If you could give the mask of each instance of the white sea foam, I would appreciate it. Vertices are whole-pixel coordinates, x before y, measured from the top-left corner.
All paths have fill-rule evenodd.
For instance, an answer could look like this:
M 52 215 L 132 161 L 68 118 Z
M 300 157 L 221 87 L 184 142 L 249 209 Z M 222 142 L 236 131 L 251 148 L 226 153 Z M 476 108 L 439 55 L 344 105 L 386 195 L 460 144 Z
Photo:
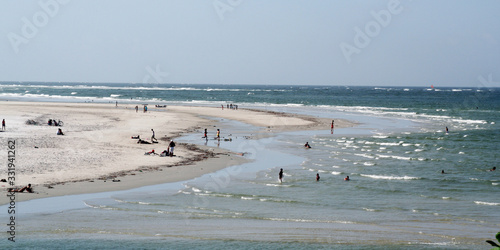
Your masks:
M 472 124 L 487 124 L 487 121 L 481 120 L 472 120 L 456 119 L 452 119 L 452 121 L 457 123 Z
M 483 205 L 496 206 L 500 206 L 500 203 L 487 202 L 479 201 L 475 201 L 473 202 L 479 205 Z
M 299 222 L 304 222 L 309 223 L 313 222 L 320 223 L 332 223 L 349 224 L 355 224 L 355 222 L 347 221 L 332 221 L 320 220 L 302 219 L 284 218 L 265 218 L 272 221 L 280 221 Z
M 87 85 L 83 84 L 79 85 L 45 85 L 41 84 L 33 85 L 28 85 L 11 84 L 7 85 L 1 85 L 4 87 L 11 87 L 34 88 L 61 89 L 90 89 L 113 90 L 148 90 L 157 91 L 161 90 L 170 91 L 205 91 L 209 92 L 214 91 L 228 91 L 237 92 L 241 91 L 260 92 L 287 92 L 292 90 L 280 89 L 273 89 L 275 90 L 267 89 L 248 89 L 242 88 L 238 89 L 228 88 L 212 88 L 208 87 L 204 88 L 186 87 L 157 87 L 149 86 L 145 87 L 141 86 L 115 86 L 93 85 Z
M 361 174 L 361 176 L 376 179 L 394 180 L 416 180 L 421 179 L 420 177 L 402 176 L 393 176 L 375 175 L 371 175 Z
M 354 154 L 354 155 L 363 157 L 373 159 L 376 157 L 371 155 L 365 154 Z
M 204 193 L 195 193 L 195 195 L 200 196 L 210 196 L 210 194 Z
M 401 160 L 406 160 L 408 161 L 412 159 L 411 157 L 405 157 L 394 155 L 384 155 L 378 154 L 377 156 L 381 158 L 391 158 Z
M 270 183 L 266 184 L 266 186 L 279 187 L 292 187 L 289 185 L 277 184 L 273 184 Z
M 398 146 L 401 144 L 399 143 L 391 143 L 388 142 L 384 143 L 377 143 L 378 145 L 385 146 Z

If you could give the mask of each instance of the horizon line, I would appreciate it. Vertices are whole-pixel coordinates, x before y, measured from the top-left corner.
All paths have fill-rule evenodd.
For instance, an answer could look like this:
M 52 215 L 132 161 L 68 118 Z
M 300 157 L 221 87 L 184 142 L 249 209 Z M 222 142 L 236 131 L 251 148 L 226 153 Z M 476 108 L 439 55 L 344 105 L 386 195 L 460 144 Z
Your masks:
M 485 88 L 500 88 L 500 86 L 496 87 L 478 86 L 436 86 L 432 84 L 428 86 L 412 85 L 405 86 L 391 85 L 357 85 L 335 84 L 330 85 L 328 84 L 277 84 L 255 83 L 250 84 L 244 83 L 145 83 L 123 82 L 92 82 L 54 81 L 0 81 L 0 84 L 9 83 L 50 83 L 83 84 L 135 84 L 152 85 L 157 84 L 162 85 L 166 85 L 170 84 L 175 85 L 238 85 L 261 86 L 299 86 L 303 87 L 306 86 L 315 87 L 313 86 L 322 87 L 332 87 L 336 86 L 341 87 L 388 87 L 411 88 L 478 88 L 476 89 Z

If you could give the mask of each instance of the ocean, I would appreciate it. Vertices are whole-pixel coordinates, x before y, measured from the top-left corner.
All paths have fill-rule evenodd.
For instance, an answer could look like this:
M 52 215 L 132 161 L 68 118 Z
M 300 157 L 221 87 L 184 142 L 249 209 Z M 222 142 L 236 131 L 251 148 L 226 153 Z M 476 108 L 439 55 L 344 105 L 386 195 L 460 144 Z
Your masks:
M 18 101 L 87 102 L 215 106 L 235 104 L 240 108 L 255 108 L 272 111 L 306 114 L 318 117 L 356 121 L 360 124 L 352 128 L 278 133 L 274 136 L 246 137 L 259 129 L 233 120 L 219 119 L 224 136 L 232 141 L 201 140 L 202 131 L 180 137 L 178 141 L 223 148 L 244 153 L 251 162 L 235 166 L 188 181 L 151 186 L 125 191 L 49 198 L 20 203 L 16 241 L 0 240 L 0 247 L 67 249 L 76 248 L 101 249 L 114 248 L 217 249 L 226 248 L 249 249 L 408 249 L 490 249 L 485 240 L 493 240 L 496 233 L 500 231 L 500 170 L 488 171 L 498 165 L 500 138 L 500 89 L 479 86 L 472 88 L 408 87 L 293 86 L 153 84 L 19 83 L 2 82 L 0 86 L 0 100 Z M 278 172 L 284 168 L 283 184 L 278 181 Z M 8 223 L 6 212 L 0 214 L 0 219 Z M 309 142 L 311 149 L 303 149 L 304 142 Z M 351 181 L 343 181 L 347 175 Z

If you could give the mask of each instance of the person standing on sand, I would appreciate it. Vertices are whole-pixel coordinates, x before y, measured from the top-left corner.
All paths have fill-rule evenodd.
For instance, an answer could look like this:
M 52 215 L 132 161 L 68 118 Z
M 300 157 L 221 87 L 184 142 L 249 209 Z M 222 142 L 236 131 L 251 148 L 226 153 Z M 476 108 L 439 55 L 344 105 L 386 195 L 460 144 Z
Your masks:
M 220 140 L 220 129 L 217 129 L 217 139 Z
M 279 180 L 281 184 L 283 180 L 283 170 L 281 167 L 279 174 Z
M 207 130 L 205 127 L 204 133 L 204 137 L 202 138 L 206 138 L 208 140 L 207 134 Z
M 332 120 L 331 127 L 332 131 L 334 128 L 334 120 Z
M 2 122 L 2 130 L 5 130 L 5 119 L 3 119 Z
M 155 133 L 153 129 L 151 129 L 152 133 L 151 141 L 153 142 L 157 142 L 157 139 L 155 137 Z
M 172 157 L 174 154 L 174 150 L 175 144 L 173 140 L 171 140 L 169 145 L 170 151 L 170 156 Z
M 138 106 L 136 104 L 135 108 L 137 114 L 138 111 Z

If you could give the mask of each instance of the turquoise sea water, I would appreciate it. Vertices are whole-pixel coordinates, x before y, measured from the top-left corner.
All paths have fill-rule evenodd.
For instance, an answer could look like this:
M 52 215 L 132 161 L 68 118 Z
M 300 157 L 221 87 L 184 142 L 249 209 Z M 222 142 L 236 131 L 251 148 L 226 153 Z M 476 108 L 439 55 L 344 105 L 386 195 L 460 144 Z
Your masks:
M 173 85 L 97 84 L 36 84 L 2 83 L 0 87 L 0 99 L 49 101 L 143 103 L 153 104 L 218 106 L 233 103 L 242 108 L 253 108 L 305 114 L 334 119 L 342 118 L 360 122 L 355 128 L 281 133 L 272 137 L 245 138 L 258 128 L 230 120 L 220 120 L 221 135 L 233 141 L 200 140 L 202 132 L 181 137 L 179 141 L 201 144 L 244 152 L 252 162 L 238 166 L 232 166 L 218 172 L 188 181 L 114 193 L 39 200 L 18 204 L 25 207 L 18 218 L 18 242 L 1 241 L 0 246 L 59 248 L 130 248 L 211 249 L 232 248 L 255 249 L 330 249 L 410 249 L 488 249 L 487 239 L 492 239 L 500 229 L 500 171 L 487 171 L 498 165 L 500 138 L 500 90 L 484 88 L 432 88 L 214 85 Z M 284 183 L 277 182 L 279 168 L 284 168 Z M 313 149 L 301 147 L 307 140 Z M 342 179 L 348 175 L 352 178 L 348 183 Z M 321 176 L 320 182 L 314 181 L 317 173 Z M 7 221 L 5 214 L 0 214 L 0 219 Z

